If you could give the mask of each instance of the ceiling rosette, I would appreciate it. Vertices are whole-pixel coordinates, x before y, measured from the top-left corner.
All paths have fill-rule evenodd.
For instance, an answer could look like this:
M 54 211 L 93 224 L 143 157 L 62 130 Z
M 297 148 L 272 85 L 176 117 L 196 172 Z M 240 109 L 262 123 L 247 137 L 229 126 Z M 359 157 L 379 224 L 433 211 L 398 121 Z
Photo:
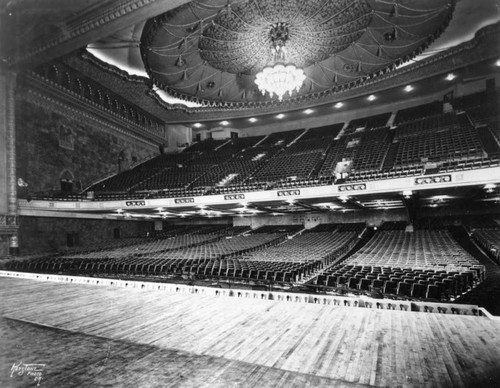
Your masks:
M 146 70 L 154 84 L 174 96 L 203 104 L 236 107 L 257 107 L 261 104 L 277 103 L 275 99 L 261 93 L 255 83 L 255 74 L 271 64 L 273 59 L 273 27 L 279 24 L 286 27 L 286 61 L 304 70 L 306 78 L 301 88 L 283 101 L 317 97 L 356 86 L 411 59 L 425 49 L 446 27 L 452 15 L 454 2 L 446 0 L 387 0 L 233 0 L 200 0 L 194 1 L 148 21 L 144 29 L 141 41 L 141 51 Z

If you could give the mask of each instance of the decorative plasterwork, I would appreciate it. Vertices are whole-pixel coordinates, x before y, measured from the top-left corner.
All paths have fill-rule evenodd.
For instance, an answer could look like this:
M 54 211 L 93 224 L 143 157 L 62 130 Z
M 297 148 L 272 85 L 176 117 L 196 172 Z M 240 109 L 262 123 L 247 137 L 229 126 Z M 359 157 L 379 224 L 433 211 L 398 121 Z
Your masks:
M 335 90 L 316 92 L 306 96 L 301 96 L 289 99 L 284 99 L 281 103 L 277 100 L 264 103 L 253 102 L 245 103 L 226 102 L 221 103 L 211 102 L 202 107 L 189 109 L 188 113 L 197 113 L 197 120 L 216 120 L 223 116 L 229 118 L 245 117 L 252 114 L 274 113 L 279 110 L 280 112 L 346 100 L 417 81 L 435 75 L 453 71 L 465 66 L 473 65 L 482 61 L 498 57 L 500 53 L 499 35 L 500 31 L 500 23 L 484 28 L 477 32 L 472 40 L 407 66 L 397 68 L 396 63 L 389 69 L 384 69 L 363 81 L 359 80 L 352 85 L 341 87 Z M 180 122 L 192 119 L 179 111 L 175 118 L 171 116 L 171 120 Z M 168 110 L 178 110 L 173 106 L 165 103 L 158 99 L 158 103 Z
M 225 12 L 220 12 L 203 31 L 199 40 L 199 49 L 200 57 L 216 69 L 235 74 L 255 74 L 269 64 L 273 58 L 273 32 L 276 36 L 276 25 L 281 26 L 279 39 L 283 41 L 286 52 L 286 58 L 297 66 L 303 68 L 324 60 L 335 54 L 344 50 L 363 35 L 372 18 L 371 8 L 366 0 L 353 2 L 349 0 L 330 1 L 316 0 L 303 1 L 258 0 L 250 2 L 243 2 L 227 8 Z
M 316 0 L 312 1 L 286 0 L 228 2 L 224 0 L 204 1 L 198 0 L 150 20 L 144 28 L 141 47 L 145 67 L 154 83 L 176 97 L 200 103 L 210 108 L 219 107 L 226 109 L 256 108 L 274 105 L 275 101 L 262 95 L 254 85 L 254 73 L 266 65 L 271 57 L 269 43 L 272 24 L 286 22 L 290 45 L 287 59 L 304 67 L 307 78 L 298 95 L 284 100 L 281 106 L 315 98 L 317 94 L 335 94 L 354 87 L 390 70 L 420 53 L 444 30 L 452 15 L 454 3 L 446 0 L 424 0 L 417 3 L 405 1 L 338 1 Z
M 19 227 L 18 216 L 16 215 L 4 214 L 0 214 L 0 236 L 11 236 L 16 234 Z M 16 213 L 17 215 L 17 211 L 16 209 Z M 17 208 L 17 203 L 16 206 Z
M 130 18 L 131 14 L 144 12 L 143 9 L 162 2 L 161 0 L 123 0 L 118 2 L 109 0 L 102 0 L 98 7 L 90 7 L 71 19 L 60 21 L 59 25 L 54 25 L 51 34 L 44 34 L 38 38 L 40 39 L 27 46 L 19 48 L 10 54 L 4 61 L 10 66 L 22 63 L 30 64 L 35 56 L 43 54 L 49 50 L 57 48 L 73 40 L 81 39 L 81 36 L 94 34 L 94 40 L 96 30 L 124 18 Z M 33 5 L 23 4 L 27 2 L 8 2 L 12 3 L 10 12 L 14 12 L 14 17 L 28 13 Z M 75 48 L 83 46 L 81 40 Z M 169 9 L 172 5 L 167 5 L 163 8 Z M 169 0 L 163 0 L 167 4 Z
M 90 102 L 116 117 L 134 126 L 134 130 L 152 138 L 164 138 L 164 124 L 160 121 L 127 101 L 99 84 L 78 73 L 72 69 L 60 63 L 54 62 L 35 69 L 31 74 L 50 83 L 56 84 L 60 88 L 64 89 L 68 94 L 75 95 Z
M 102 61 L 84 49 L 85 50 L 81 50 L 79 56 L 83 59 L 91 63 L 97 67 L 110 73 L 116 75 L 125 80 L 132 83 L 142 84 L 146 84 L 151 81 L 147 78 L 136 75 L 132 75 L 125 71 L 120 69 L 119 68 L 108 63 Z
M 50 81 L 45 80 L 39 76 L 35 75 L 27 75 L 23 77 L 22 87 L 17 94 L 18 99 L 25 100 L 39 106 L 46 108 L 63 115 L 72 115 L 96 124 L 102 129 L 105 128 L 128 138 L 131 138 L 153 147 L 163 143 L 165 139 L 147 134 L 145 134 L 143 128 L 139 128 L 131 121 L 127 122 L 121 117 L 109 110 L 105 110 L 101 107 L 87 100 L 81 96 L 69 91 Z M 123 123 L 123 125 L 114 124 L 114 122 Z
M 500 22 L 486 27 L 478 31 L 472 40 L 425 58 L 406 66 L 398 68 L 395 63 L 392 68 L 379 71 L 376 75 L 356 83 L 348 88 L 342 86 L 336 91 L 328 90 L 285 100 L 280 104 L 278 100 L 268 101 L 264 104 L 251 101 L 247 103 L 226 101 L 218 101 L 209 102 L 198 108 L 189 108 L 183 105 L 166 103 L 153 93 L 143 95 L 144 101 L 143 105 L 147 108 L 148 104 L 155 104 L 165 109 L 163 117 L 155 106 L 150 109 L 155 111 L 159 118 L 171 123 L 183 123 L 194 120 L 218 120 L 222 117 L 229 118 L 247 117 L 250 115 L 280 112 L 342 101 L 400 86 L 436 75 L 454 71 L 464 67 L 499 57 L 500 53 L 499 37 L 500 33 Z M 136 84 L 140 82 L 138 78 L 131 79 L 126 72 L 108 64 L 90 55 L 87 55 L 81 59 L 107 73 L 109 77 L 115 77 L 114 83 L 118 85 L 129 81 Z M 142 83 L 146 83 L 147 79 L 142 79 Z

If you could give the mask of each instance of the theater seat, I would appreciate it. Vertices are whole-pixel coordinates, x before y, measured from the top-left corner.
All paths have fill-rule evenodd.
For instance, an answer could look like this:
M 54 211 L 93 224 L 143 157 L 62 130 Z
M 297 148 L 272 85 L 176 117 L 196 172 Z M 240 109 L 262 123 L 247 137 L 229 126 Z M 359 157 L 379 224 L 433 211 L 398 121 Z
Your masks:
M 427 288 L 426 296 L 424 296 L 428 299 L 439 300 L 441 299 L 441 292 L 440 287 L 439 287 L 435 285 L 428 285 Z
M 376 288 L 378 289 L 382 289 L 383 285 L 384 285 L 384 281 L 383 280 L 375 279 L 372 282 L 372 286 L 371 284 L 372 289 Z
M 411 284 L 403 282 L 399 282 L 398 284 L 397 291 L 397 295 L 400 296 L 404 296 L 408 297 L 411 296 Z
M 340 276 L 337 280 L 337 286 L 339 286 L 343 285 L 347 283 L 347 278 L 343 276 Z
M 330 287 L 336 287 L 337 280 L 337 276 L 333 276 L 329 275 L 327 278 L 327 286 Z
M 316 285 L 320 285 L 322 286 L 326 284 L 326 275 L 321 274 L 320 276 L 319 274 L 316 280 Z
M 384 285 L 383 292 L 385 294 L 395 294 L 397 289 L 397 283 L 393 281 L 386 281 Z
M 422 299 L 420 298 L 425 298 L 427 289 L 426 286 L 416 283 L 418 284 L 413 284 L 411 292 L 411 295 L 412 297 Z
M 361 279 L 361 281 L 359 285 L 359 289 L 362 290 L 369 291 L 370 286 L 371 284 L 371 280 L 369 279 Z
M 353 289 L 358 289 L 359 284 L 361 279 L 353 277 L 350 277 L 348 283 L 348 288 Z

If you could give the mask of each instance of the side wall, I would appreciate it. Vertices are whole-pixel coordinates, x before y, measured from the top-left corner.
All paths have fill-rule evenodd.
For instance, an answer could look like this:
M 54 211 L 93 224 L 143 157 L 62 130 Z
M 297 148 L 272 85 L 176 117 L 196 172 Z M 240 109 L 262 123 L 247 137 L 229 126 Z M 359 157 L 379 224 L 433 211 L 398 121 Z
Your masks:
M 129 168 L 132 163 L 159 153 L 158 146 L 152 142 L 142 141 L 138 137 L 128 136 L 127 129 L 116 123 L 110 125 L 82 116 L 78 110 L 72 109 L 65 105 L 42 99 L 38 101 L 29 97 L 29 92 L 25 89 L 18 91 L 15 109 L 16 135 L 16 152 L 18 187 L 18 197 L 27 197 L 36 192 L 61 192 L 61 180 L 72 181 L 74 192 L 86 187 L 97 180 Z M 119 227 L 121 238 L 143 235 L 154 229 L 151 222 L 39 217 L 19 217 L 18 243 L 20 255 L 27 255 L 47 251 L 52 251 L 67 248 L 68 234 L 73 237 L 75 246 L 90 247 L 102 241 L 114 239 L 114 229 Z M 5 249 L 1 249 L 0 255 L 5 254 Z
M 72 180 L 77 190 L 80 186 L 84 188 L 98 179 L 128 168 L 133 161 L 143 159 L 150 155 L 158 154 L 158 147 L 141 142 L 99 127 L 89 120 L 82 120 L 69 114 L 64 115 L 24 100 L 16 101 L 16 140 L 17 162 L 17 176 L 28 184 L 27 191 L 31 192 L 48 191 L 60 191 L 60 179 Z
M 120 238 L 144 236 L 153 230 L 153 222 L 135 221 L 100 220 L 86 219 L 60 218 L 32 217 L 20 217 L 20 226 L 18 234 L 20 251 L 20 255 L 26 255 L 49 251 L 53 251 L 63 249 L 67 247 L 67 234 L 78 234 L 78 247 L 91 247 L 103 241 L 114 239 L 114 228 L 120 228 Z

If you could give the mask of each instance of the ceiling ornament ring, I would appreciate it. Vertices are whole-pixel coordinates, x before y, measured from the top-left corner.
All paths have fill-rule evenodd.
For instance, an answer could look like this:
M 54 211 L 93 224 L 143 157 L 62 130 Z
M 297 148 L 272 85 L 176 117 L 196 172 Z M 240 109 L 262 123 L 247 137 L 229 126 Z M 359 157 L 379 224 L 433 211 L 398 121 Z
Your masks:
M 417 4 L 409 0 L 310 0 L 306 1 L 294 0 L 197 0 L 147 21 L 141 40 L 141 51 L 146 70 L 154 85 L 166 91 L 175 97 L 199 103 L 205 106 L 242 109 L 293 103 L 332 94 L 346 90 L 393 69 L 419 54 L 444 31 L 453 14 L 454 0 L 420 0 Z M 306 80 L 298 93 L 280 102 L 262 94 L 255 85 L 255 74 L 271 63 L 273 59 L 272 29 L 278 23 L 282 23 L 286 37 L 286 59 L 304 70 Z

